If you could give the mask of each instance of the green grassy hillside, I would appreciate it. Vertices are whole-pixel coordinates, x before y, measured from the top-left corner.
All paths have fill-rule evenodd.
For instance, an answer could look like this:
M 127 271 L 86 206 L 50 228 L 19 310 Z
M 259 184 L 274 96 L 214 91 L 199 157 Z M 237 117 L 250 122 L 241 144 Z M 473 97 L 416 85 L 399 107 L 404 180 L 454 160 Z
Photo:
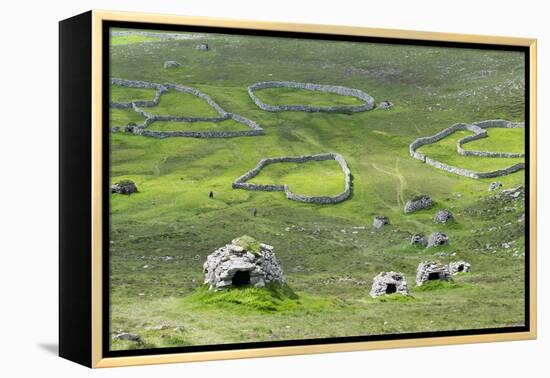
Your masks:
M 131 178 L 140 190 L 131 196 L 111 195 L 110 266 L 111 332 L 124 331 L 140 334 L 141 342 L 113 341 L 111 347 L 118 349 L 393 333 L 501 327 L 524 324 L 524 224 L 517 221 L 524 210 L 522 200 L 511 201 L 495 198 L 487 189 L 491 181 L 501 181 L 506 189 L 524 184 L 524 171 L 494 180 L 473 180 L 440 171 L 408 156 L 408 145 L 417 137 L 431 135 L 455 123 L 499 118 L 523 122 L 524 63 L 522 54 L 513 52 L 352 43 L 213 35 L 204 38 L 211 51 L 196 51 L 197 39 L 119 43 L 110 47 L 111 75 L 118 78 L 194 86 L 215 99 L 223 108 L 258 122 L 266 132 L 263 136 L 222 139 L 169 138 L 162 140 L 121 133 L 111 134 L 111 183 Z M 352 198 L 336 205 L 303 204 L 287 200 L 282 192 L 257 192 L 231 189 L 231 183 L 264 157 L 337 152 L 344 156 L 353 174 Z M 379 101 L 388 100 L 395 104 L 394 109 L 348 114 L 286 112 L 270 113 L 257 108 L 247 95 L 247 87 L 256 82 L 274 80 L 333 84 L 362 89 Z M 288 288 L 247 289 L 218 294 L 204 291 L 202 267 L 207 255 L 244 233 L 272 246 L 287 278 Z M 251 182 L 288 184 L 297 194 L 332 195 L 343 189 L 343 175 L 334 161 L 301 164 L 272 164 Z M 462 259 L 472 263 L 472 273 L 455 276 L 455 284 L 415 289 L 414 280 L 417 263 L 428 258 L 448 262 Z M 434 145 L 423 147 L 422 151 L 447 163 L 481 171 L 509 166 L 522 159 L 465 158 L 456 154 L 456 140 L 469 133 L 458 132 Z M 354 98 L 278 89 L 257 91 L 268 103 L 324 105 L 333 100 L 353 105 Z M 373 277 L 382 271 L 403 271 L 411 288 L 411 298 L 391 296 L 374 300 L 368 295 Z M 213 115 L 205 102 L 185 94 L 169 93 L 151 113 L 181 115 Z M 523 150 L 523 130 L 490 130 L 487 138 L 468 144 L 464 148 L 514 152 Z M 452 242 L 446 247 L 420 250 L 408 245 L 412 233 L 446 232 Z M 242 125 L 228 120 L 217 124 L 153 123 L 150 129 L 166 130 L 242 129 Z M 417 194 L 429 194 L 436 203 L 432 209 L 404 215 L 403 204 Z M 111 110 L 111 126 L 143 121 L 133 111 Z M 447 225 L 433 224 L 434 212 L 445 207 L 453 212 L 457 221 Z M 371 225 L 374 215 L 389 216 L 392 224 L 376 231 Z M 166 60 L 177 60 L 182 67 L 168 70 L 162 67 Z M 116 88 L 112 97 L 126 100 L 129 92 Z M 139 100 L 150 93 L 135 93 Z

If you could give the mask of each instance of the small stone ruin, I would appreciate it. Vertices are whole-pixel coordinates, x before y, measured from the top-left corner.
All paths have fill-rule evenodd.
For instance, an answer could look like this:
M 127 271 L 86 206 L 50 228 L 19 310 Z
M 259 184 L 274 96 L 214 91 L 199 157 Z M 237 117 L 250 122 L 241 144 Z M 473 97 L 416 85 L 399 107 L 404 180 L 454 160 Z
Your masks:
M 128 195 L 139 192 L 138 191 L 138 189 L 136 185 L 133 181 L 129 180 L 123 180 L 111 186 L 111 193 L 123 194 Z
M 208 256 L 206 261 L 203 266 L 203 270 L 205 274 L 205 279 L 204 283 L 209 285 L 209 290 L 222 290 L 227 288 L 252 286 L 257 287 L 263 287 L 267 284 L 273 282 L 283 285 L 285 281 L 283 272 L 274 255 L 272 246 L 258 242 L 249 236 L 245 235 L 235 239 L 230 243 L 216 250 Z
M 381 109 L 387 110 L 392 108 L 394 106 L 392 102 L 388 101 L 383 101 L 378 104 L 378 108 Z
M 206 43 L 199 43 L 201 44 L 197 44 L 195 48 L 198 50 L 202 50 L 205 51 L 209 50 L 209 45 Z
M 175 61 L 167 61 L 164 63 L 164 67 L 165 69 L 170 68 L 176 68 L 181 66 L 181 64 L 179 62 Z
M 454 275 L 458 273 L 466 272 L 470 272 L 471 270 L 471 265 L 468 263 L 464 261 L 458 261 L 456 262 L 452 262 L 449 264 L 449 268 L 450 274 Z
M 416 282 L 417 286 L 422 286 L 426 281 L 439 280 L 449 280 L 451 277 L 449 271 L 449 269 L 447 265 L 440 264 L 436 262 L 421 262 L 417 269 Z
M 426 247 L 427 245 L 427 241 L 424 235 L 422 234 L 417 234 L 419 233 L 412 235 L 410 243 L 411 246 L 419 246 Z
M 437 212 L 434 217 L 434 222 L 439 223 L 446 223 L 455 219 L 453 215 L 449 210 L 445 209 Z
M 491 182 L 488 188 L 488 191 L 494 191 L 500 189 L 502 186 L 503 185 L 499 182 Z
M 392 272 L 382 272 L 373 279 L 373 284 L 371 289 L 370 294 L 373 298 L 384 295 L 396 293 L 404 295 L 408 295 L 409 293 L 407 283 L 404 274 L 400 273 Z
M 423 209 L 430 208 L 433 204 L 432 198 L 426 195 L 420 195 L 408 201 L 407 202 L 404 208 L 404 212 L 406 213 L 410 213 Z
M 441 232 L 434 232 L 436 233 L 432 233 L 428 238 L 427 248 L 438 246 L 447 245 L 449 244 L 449 240 L 448 236 Z
M 373 222 L 373 227 L 377 228 L 378 229 L 386 225 L 390 225 L 390 221 L 388 217 L 382 216 L 375 216 Z

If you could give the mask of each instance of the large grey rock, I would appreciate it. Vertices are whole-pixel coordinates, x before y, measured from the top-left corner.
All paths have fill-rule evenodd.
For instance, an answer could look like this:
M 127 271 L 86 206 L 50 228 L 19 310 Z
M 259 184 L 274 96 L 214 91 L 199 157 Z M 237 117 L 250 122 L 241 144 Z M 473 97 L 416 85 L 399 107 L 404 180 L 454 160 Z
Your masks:
M 384 295 L 396 293 L 404 295 L 408 295 L 409 292 L 406 280 L 404 274 L 395 272 L 382 272 L 373 279 L 373 284 L 370 293 L 371 297 L 376 297 Z
M 179 62 L 175 61 L 166 61 L 164 64 L 164 68 L 177 68 L 181 66 L 181 64 Z
M 138 192 L 138 189 L 136 185 L 133 181 L 129 180 L 123 180 L 111 186 L 111 193 L 115 193 L 129 195 Z
M 432 198 L 426 195 L 420 195 L 408 201 L 407 202 L 404 208 L 404 212 L 406 213 L 410 213 L 423 209 L 430 208 L 433 204 Z
M 248 286 L 263 287 L 267 284 L 272 282 L 284 284 L 285 278 L 282 270 L 275 257 L 272 246 L 258 242 L 252 238 L 247 236 L 242 237 L 232 240 L 231 244 L 228 244 L 218 249 L 208 256 L 206 261 L 203 266 L 203 270 L 205 274 L 205 279 L 204 283 L 209 285 L 210 290 L 220 290 L 232 287 Z
M 428 239 L 428 243 L 427 246 L 428 248 L 438 246 L 444 245 L 448 245 L 449 244 L 449 240 L 448 236 L 441 232 L 435 232 L 430 235 Z
M 426 247 L 427 243 L 427 241 L 424 235 L 422 234 L 416 234 L 412 235 L 410 243 L 413 246 L 419 246 Z
M 373 227 L 377 228 L 378 229 L 386 225 L 390 225 L 390 221 L 388 217 L 382 216 L 375 216 L 373 222 Z
M 454 219 L 454 217 L 452 213 L 449 210 L 445 209 L 437 212 L 434 217 L 434 222 L 439 223 L 446 223 Z
M 452 262 L 449 264 L 449 268 L 450 274 L 454 275 L 458 273 L 466 272 L 470 272 L 471 270 L 471 265 L 468 263 L 464 261 L 458 261 L 456 262 Z
M 137 342 L 141 340 L 141 339 L 139 335 L 125 332 L 120 332 L 112 336 L 113 340 L 118 340 L 133 341 Z
M 433 261 L 431 262 L 421 262 L 417 269 L 416 282 L 417 286 L 422 286 L 426 281 L 437 280 L 448 280 L 451 278 L 448 266 Z

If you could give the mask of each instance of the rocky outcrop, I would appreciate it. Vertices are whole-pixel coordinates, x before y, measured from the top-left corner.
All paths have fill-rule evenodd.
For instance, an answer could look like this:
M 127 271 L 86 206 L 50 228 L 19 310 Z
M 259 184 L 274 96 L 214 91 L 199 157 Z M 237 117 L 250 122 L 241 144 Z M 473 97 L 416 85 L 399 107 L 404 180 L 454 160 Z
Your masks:
M 449 210 L 445 209 L 437 212 L 434 217 L 434 222 L 439 223 L 446 223 L 455 219 L 453 215 Z
M 294 82 L 280 81 L 272 81 L 270 82 L 262 82 L 256 83 L 248 87 L 248 94 L 255 104 L 263 110 L 272 112 L 287 111 L 318 112 L 330 112 L 351 113 L 368 111 L 374 108 L 374 99 L 366 93 L 358 89 L 350 88 L 341 86 Z M 338 95 L 354 97 L 363 101 L 363 105 L 345 105 L 323 106 L 291 105 L 270 105 L 265 103 L 256 96 L 255 92 L 267 88 L 288 88 L 333 93 Z
M 118 127 L 116 126 L 111 128 L 112 133 L 122 130 L 127 133 L 162 139 L 172 137 L 215 138 L 227 138 L 263 135 L 263 130 L 259 124 L 243 116 L 233 113 L 227 112 L 209 96 L 195 88 L 172 84 L 160 84 L 114 78 L 111 78 L 111 84 L 133 88 L 137 88 L 152 89 L 156 90 L 153 100 L 125 102 L 110 102 L 110 108 L 131 109 L 146 119 L 143 124 L 137 125 Z M 212 117 L 179 116 L 163 115 L 154 115 L 147 112 L 143 108 L 153 107 L 157 106 L 160 100 L 161 96 L 169 90 L 172 90 L 193 95 L 207 102 L 218 114 L 218 116 Z M 219 123 L 226 120 L 233 120 L 243 124 L 250 128 L 250 130 L 237 131 L 187 131 L 183 130 L 167 131 L 152 130 L 148 127 L 157 122 L 161 121 L 180 122 L 208 122 Z
M 448 236 L 441 232 L 433 232 L 428 238 L 427 248 L 445 245 L 449 245 L 449 240 Z
M 133 181 L 129 180 L 123 180 L 111 186 L 111 193 L 115 193 L 128 195 L 139 192 L 138 191 L 138 189 L 136 185 Z
M 410 245 L 412 246 L 419 247 L 417 246 L 426 247 L 427 245 L 427 241 L 424 235 L 422 234 L 417 234 L 419 233 L 412 235 L 410 242 Z
M 244 287 L 248 286 L 263 287 L 270 282 L 281 284 L 285 284 L 285 278 L 282 270 L 275 257 L 272 246 L 259 242 L 248 236 L 243 236 L 232 241 L 232 242 L 218 249 L 208 256 L 206 261 L 203 266 L 205 277 L 204 283 L 209 285 L 209 290 L 220 290 L 233 287 Z
M 485 151 L 465 150 L 461 147 L 465 144 L 474 140 L 486 137 L 488 128 L 524 128 L 524 123 L 516 123 L 504 120 L 488 120 L 477 122 L 472 124 L 458 123 L 437 133 L 432 136 L 419 138 L 412 142 L 409 147 L 409 152 L 410 156 L 425 163 L 445 171 L 467 177 L 476 179 L 497 177 L 507 175 L 516 172 L 525 168 L 525 163 L 518 163 L 503 169 L 486 172 L 477 172 L 462 168 L 452 166 L 433 159 L 422 153 L 417 152 L 417 149 L 425 145 L 435 143 L 460 130 L 467 130 L 473 132 L 473 135 L 460 139 L 457 143 L 457 152 L 462 155 L 467 156 L 494 157 L 499 158 L 524 157 L 524 153 L 514 153 Z
M 170 68 L 177 68 L 181 66 L 181 64 L 179 62 L 175 61 L 166 61 L 163 66 L 165 69 Z
M 259 191 L 283 191 L 288 199 L 300 202 L 323 204 L 333 204 L 341 202 L 347 199 L 351 194 L 351 173 L 344 158 L 340 154 L 334 153 L 323 153 L 325 154 L 294 156 L 289 156 L 266 158 L 260 160 L 256 166 L 252 169 L 236 179 L 232 184 L 232 189 L 241 189 Z M 344 175 L 345 184 L 344 191 L 334 196 L 308 196 L 296 194 L 290 191 L 288 185 L 284 184 L 274 185 L 256 184 L 247 182 L 259 174 L 262 169 L 271 164 L 278 163 L 303 163 L 311 161 L 326 161 L 328 160 L 335 160 L 340 166 Z
M 416 281 L 416 286 L 422 286 L 425 282 L 433 280 L 448 280 L 451 278 L 448 266 L 435 262 L 421 262 L 418 266 L 417 270 Z
M 370 292 L 370 296 L 374 298 L 379 296 L 397 293 L 403 295 L 408 295 L 409 293 L 407 282 L 405 278 L 404 274 L 395 272 L 382 272 L 375 277 L 374 276 L 372 287 Z
M 433 201 L 430 196 L 424 195 L 419 195 L 410 200 L 405 204 L 404 211 L 406 213 L 411 213 L 420 210 L 429 208 L 433 205 Z
M 470 272 L 471 270 L 471 265 L 468 263 L 464 261 L 459 261 L 455 262 L 451 262 L 449 265 L 449 270 L 451 275 L 453 275 L 464 272 Z
M 391 224 L 390 223 L 390 221 L 388 217 L 382 216 L 375 216 L 373 222 L 373 227 L 378 229 L 383 227 L 383 226 Z
M 500 189 L 502 186 L 503 185 L 499 182 L 491 182 L 488 188 L 488 191 L 494 191 Z

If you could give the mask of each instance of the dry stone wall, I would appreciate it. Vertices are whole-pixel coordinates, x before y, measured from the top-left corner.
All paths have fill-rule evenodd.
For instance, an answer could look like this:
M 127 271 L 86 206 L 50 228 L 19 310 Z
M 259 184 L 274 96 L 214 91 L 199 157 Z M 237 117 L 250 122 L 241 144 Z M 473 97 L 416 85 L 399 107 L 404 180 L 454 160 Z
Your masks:
M 114 126 L 110 131 L 115 132 L 123 130 L 134 134 L 162 139 L 172 137 L 217 138 L 227 138 L 247 136 L 255 136 L 263 134 L 263 130 L 259 124 L 243 116 L 226 111 L 209 96 L 195 88 L 172 84 L 161 84 L 115 78 L 111 78 L 111 84 L 133 88 L 153 89 L 156 90 L 153 100 L 125 102 L 110 102 L 110 107 L 122 109 L 131 109 L 146 119 L 143 123 L 132 127 Z M 161 96 L 169 90 L 172 90 L 193 95 L 207 102 L 219 115 L 215 117 L 202 117 L 159 115 L 155 115 L 151 114 L 142 108 L 154 107 L 158 105 Z M 187 131 L 183 130 L 169 131 L 152 130 L 148 127 L 155 122 L 161 121 L 180 122 L 211 122 L 218 123 L 230 119 L 243 124 L 250 128 L 250 130 L 236 131 Z
M 288 199 L 300 202 L 323 204 L 332 204 L 339 203 L 349 198 L 351 194 L 351 173 L 345 160 L 340 154 L 334 153 L 326 153 L 322 154 L 297 156 L 289 156 L 266 158 L 260 160 L 256 166 L 252 169 L 236 179 L 232 184 L 232 189 L 241 189 L 259 191 L 283 191 Z M 334 196 L 308 196 L 296 194 L 291 191 L 286 184 L 278 185 L 265 185 L 246 182 L 259 174 L 262 169 L 271 164 L 278 163 L 303 163 L 313 161 L 326 161 L 328 160 L 335 160 L 340 166 L 344 174 L 345 182 L 345 187 L 344 191 Z
M 487 137 L 487 128 L 524 128 L 524 123 L 516 123 L 504 120 L 487 120 L 471 124 L 458 123 L 431 136 L 418 138 L 410 144 L 409 149 L 410 156 L 434 167 L 448 172 L 475 179 L 497 177 L 507 175 L 516 172 L 525 168 L 525 163 L 518 163 L 503 169 L 486 172 L 477 172 L 470 170 L 449 165 L 431 158 L 424 154 L 416 151 L 422 146 L 435 143 L 460 130 L 468 130 L 475 134 L 460 139 L 457 143 L 457 152 L 462 155 L 467 156 L 492 157 L 506 158 L 515 157 L 524 157 L 524 154 L 485 151 L 465 150 L 461 147 L 467 143 L 482 138 Z
M 255 104 L 263 110 L 272 112 L 287 111 L 320 112 L 332 112 L 351 113 L 368 111 L 374 108 L 374 99 L 369 95 L 361 90 L 347 87 L 332 85 L 325 85 L 309 83 L 292 82 L 282 81 L 272 81 L 270 82 L 262 82 L 256 83 L 248 87 L 248 94 Z M 266 88 L 283 88 L 302 89 L 312 91 L 317 91 L 338 94 L 338 95 L 355 97 L 365 102 L 360 105 L 345 105 L 323 106 L 291 105 L 273 105 L 267 104 L 261 100 L 256 96 L 255 92 Z

